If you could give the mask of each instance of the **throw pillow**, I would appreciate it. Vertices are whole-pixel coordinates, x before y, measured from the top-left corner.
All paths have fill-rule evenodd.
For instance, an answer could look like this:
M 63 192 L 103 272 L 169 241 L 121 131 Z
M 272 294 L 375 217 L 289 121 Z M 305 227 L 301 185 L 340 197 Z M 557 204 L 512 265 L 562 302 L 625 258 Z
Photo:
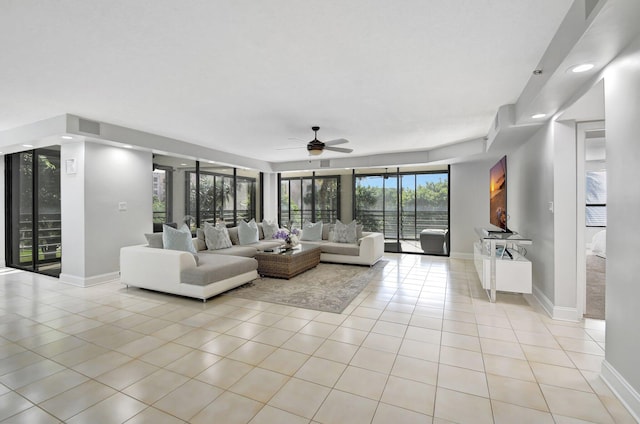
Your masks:
M 164 247 L 163 242 L 163 233 L 151 233 L 149 234 L 145 234 L 145 237 L 150 248 L 158 248 L 162 249 Z
M 330 238 L 331 241 L 339 243 L 356 243 L 357 239 L 356 230 L 357 224 L 355 220 L 348 224 L 343 224 L 340 220 L 336 220 L 333 232 L 333 239 Z
M 196 233 L 196 237 L 200 240 L 204 242 L 206 241 L 206 237 L 203 228 L 197 228 Z M 206 225 L 206 222 L 205 223 Z
M 228 228 L 228 231 L 230 239 L 233 245 L 239 245 L 240 243 L 238 232 L 238 227 L 236 226 L 237 227 Z
M 273 239 L 273 236 L 278 232 L 279 228 L 277 223 L 267 220 L 263 220 L 262 222 L 262 226 L 264 234 L 264 239 L 268 240 Z
M 333 230 L 334 226 L 334 224 L 323 224 L 322 239 L 325 240 L 329 240 L 330 235 Z
M 173 250 L 184 251 L 192 253 L 197 263 L 198 263 L 198 258 L 196 250 L 193 244 L 192 235 L 189 228 L 185 223 L 178 230 L 166 225 L 163 225 L 163 229 L 162 238 L 164 249 Z
M 254 219 L 248 222 L 241 221 L 238 226 L 238 233 L 240 245 L 246 245 L 256 243 L 259 241 L 259 234 L 257 225 Z
M 318 241 L 322 240 L 322 232 L 323 224 L 322 222 L 312 223 L 308 221 L 304 223 L 303 228 L 301 240 L 304 241 Z
M 227 228 L 224 224 L 216 224 L 215 226 L 209 223 L 205 222 L 204 228 L 205 240 L 208 250 L 217 250 L 221 249 L 230 248 L 232 245 Z

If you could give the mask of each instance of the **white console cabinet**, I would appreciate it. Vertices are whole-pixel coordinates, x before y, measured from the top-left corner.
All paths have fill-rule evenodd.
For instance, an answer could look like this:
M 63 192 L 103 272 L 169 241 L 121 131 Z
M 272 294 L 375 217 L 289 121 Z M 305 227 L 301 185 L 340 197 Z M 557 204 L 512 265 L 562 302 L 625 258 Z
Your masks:
M 480 239 L 474 243 L 474 261 L 476 270 L 483 287 L 489 293 L 490 301 L 495 302 L 495 292 L 500 291 L 522 293 L 532 293 L 532 268 L 529 260 L 517 252 L 519 246 L 531 244 L 531 240 L 523 238 L 516 234 L 502 234 L 490 233 L 483 229 L 476 229 Z M 499 254 L 506 247 L 511 254 L 513 259 L 506 254 Z

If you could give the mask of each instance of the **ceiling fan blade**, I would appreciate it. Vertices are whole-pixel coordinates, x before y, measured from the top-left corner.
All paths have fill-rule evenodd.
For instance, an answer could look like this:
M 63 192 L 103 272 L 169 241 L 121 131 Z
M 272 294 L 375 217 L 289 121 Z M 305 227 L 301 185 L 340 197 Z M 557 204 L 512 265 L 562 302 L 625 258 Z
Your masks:
M 349 153 L 353 152 L 353 149 L 344 148 L 327 146 L 326 145 L 325 150 L 326 150 L 344 153 Z
M 335 145 L 344 144 L 349 142 L 349 140 L 343 138 L 339 138 L 341 139 L 338 139 L 327 141 L 324 142 L 326 146 L 330 146 Z
M 273 150 L 281 150 L 298 149 L 305 148 L 305 146 L 298 146 L 294 147 L 288 147 L 276 148 Z

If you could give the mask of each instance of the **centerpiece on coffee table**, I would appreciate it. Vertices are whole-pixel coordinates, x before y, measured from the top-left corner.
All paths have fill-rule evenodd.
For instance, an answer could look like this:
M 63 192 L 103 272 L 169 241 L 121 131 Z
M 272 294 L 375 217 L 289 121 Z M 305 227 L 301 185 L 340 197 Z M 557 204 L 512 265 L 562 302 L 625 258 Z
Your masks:
M 294 247 L 299 244 L 299 238 L 300 232 L 297 228 L 290 229 L 292 230 L 282 229 L 278 230 L 273 236 L 273 239 L 279 239 L 284 240 L 285 244 L 284 243 L 283 248 L 288 250 Z

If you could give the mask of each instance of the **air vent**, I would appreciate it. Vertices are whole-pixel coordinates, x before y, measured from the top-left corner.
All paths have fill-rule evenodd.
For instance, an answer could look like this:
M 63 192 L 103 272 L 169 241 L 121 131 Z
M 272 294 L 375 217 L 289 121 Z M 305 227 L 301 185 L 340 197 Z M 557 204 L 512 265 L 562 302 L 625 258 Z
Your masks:
M 88 133 L 96 135 L 100 135 L 100 124 L 99 122 L 91 121 L 80 118 L 79 121 L 79 131 L 81 132 Z
M 320 167 L 323 168 L 328 168 L 332 165 L 330 165 L 330 160 L 321 160 L 320 163 Z
M 605 130 L 603 129 L 595 129 L 597 130 L 593 130 L 585 131 L 585 138 L 589 139 L 598 138 L 605 138 L 606 134 Z

